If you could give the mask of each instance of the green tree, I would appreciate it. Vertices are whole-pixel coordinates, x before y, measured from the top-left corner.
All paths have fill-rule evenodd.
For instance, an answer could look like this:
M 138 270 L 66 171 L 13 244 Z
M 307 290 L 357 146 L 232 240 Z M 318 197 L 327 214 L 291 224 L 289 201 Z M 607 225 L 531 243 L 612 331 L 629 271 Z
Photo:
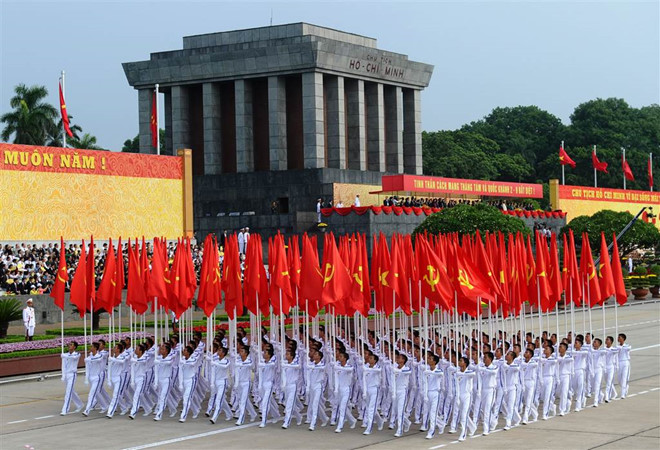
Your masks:
M 61 117 L 55 125 L 54 123 L 52 128 L 48 130 L 48 136 L 46 144 L 47 146 L 56 147 L 63 147 L 62 143 L 63 129 L 62 120 Z M 82 132 L 82 128 L 78 124 L 73 124 L 72 120 L 73 116 L 69 115 L 68 114 L 70 126 L 70 129 L 73 135 L 73 138 L 67 136 L 67 146 L 70 140 L 74 139 L 78 139 Z
M 51 105 L 43 101 L 48 95 L 47 89 L 43 86 L 34 86 L 28 87 L 24 84 L 20 84 L 15 87 L 15 96 L 10 99 L 10 105 L 13 111 L 3 114 L 0 118 L 0 122 L 6 124 L 1 135 L 3 141 L 9 141 L 13 135 L 13 142 L 17 144 L 40 145 L 45 145 L 47 140 L 49 131 L 53 128 L 57 115 L 57 110 Z
M 572 229 L 578 246 L 582 244 L 582 233 L 586 232 L 589 236 L 589 242 L 594 252 L 598 252 L 600 247 L 601 231 L 605 234 L 607 242 L 611 242 L 613 234 L 617 235 L 633 218 L 633 214 L 626 212 L 618 212 L 610 210 L 603 210 L 591 216 L 578 216 L 562 229 L 562 235 Z M 622 257 L 636 249 L 643 249 L 660 248 L 660 231 L 652 224 L 637 220 L 634 224 L 618 242 L 620 253 Z
M 80 149 L 97 150 L 105 150 L 97 145 L 97 138 L 89 133 L 84 133 L 80 139 L 72 139 L 70 143 L 71 147 Z
M 496 108 L 487 116 L 483 119 L 463 126 L 461 130 L 474 132 L 494 141 L 499 145 L 501 152 L 511 155 L 521 155 L 532 168 L 537 162 L 543 160 L 551 153 L 556 152 L 565 133 L 565 127 L 559 118 L 535 106 L 518 106 L 516 107 L 503 107 Z M 534 181 L 533 173 L 524 181 Z
M 498 150 L 497 143 L 476 133 L 460 131 L 439 131 L 430 133 L 422 132 L 423 166 L 424 174 L 429 175 L 462 178 L 470 178 L 486 180 L 496 179 L 499 174 L 492 157 Z
M 454 207 L 445 209 L 428 217 L 414 230 L 414 234 L 426 232 L 432 234 L 446 233 L 473 234 L 478 230 L 482 233 L 487 231 L 494 232 L 500 231 L 504 234 L 522 232 L 525 236 L 529 235 L 530 231 L 521 219 L 505 215 L 497 208 L 484 204 L 478 204 L 474 206 L 468 205 L 458 205 Z
M 139 153 L 140 149 L 139 142 L 139 135 L 137 135 L 132 139 L 127 139 L 124 143 L 122 148 L 122 152 Z M 160 154 L 164 154 L 165 150 L 165 129 L 159 129 L 160 150 Z

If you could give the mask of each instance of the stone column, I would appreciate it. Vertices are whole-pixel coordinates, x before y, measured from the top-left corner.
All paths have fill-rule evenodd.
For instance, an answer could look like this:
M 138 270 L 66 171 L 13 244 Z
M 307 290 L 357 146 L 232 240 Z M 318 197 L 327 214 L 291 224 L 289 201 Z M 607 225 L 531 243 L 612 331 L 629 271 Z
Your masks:
M 326 114 L 327 122 L 326 127 L 328 135 L 327 138 L 328 152 L 328 167 L 342 169 L 346 169 L 346 135 L 344 78 L 340 76 L 328 76 L 325 83 L 326 95 L 326 103 L 327 109 Z
M 191 148 L 190 136 L 189 115 L 189 101 L 187 88 L 183 86 L 174 86 L 171 88 L 172 112 L 172 141 L 173 149 Z
M 249 80 L 237 80 L 234 82 L 235 92 L 235 110 L 236 132 L 236 150 L 237 172 L 250 172 L 254 170 L 253 153 L 253 126 L 252 103 L 252 90 Z
M 221 145 L 221 100 L 220 89 L 218 85 L 214 83 L 204 83 L 202 95 L 203 107 L 204 135 L 204 174 L 220 174 L 222 170 Z
M 171 155 L 175 155 L 176 151 L 173 147 L 172 115 L 172 98 L 171 91 L 164 91 L 164 102 L 165 116 L 164 120 L 165 130 L 165 146 L 163 154 Z
M 139 149 L 140 153 L 145 153 L 156 154 L 156 148 L 152 147 L 151 134 L 151 114 L 154 89 L 139 89 L 138 92 L 139 120 Z
M 272 76 L 268 78 L 268 103 L 270 168 L 272 170 L 287 170 L 287 133 L 286 110 L 286 81 L 284 77 L 276 76 Z
M 372 83 L 370 82 L 365 84 L 365 90 L 367 122 L 367 142 L 368 164 L 368 170 L 383 172 L 385 171 L 385 114 L 383 94 L 383 85 L 380 83 Z
M 403 89 L 403 111 L 404 121 L 403 144 L 404 166 L 404 173 L 422 175 L 422 152 L 421 129 L 421 91 L 416 89 Z
M 362 170 L 367 170 L 366 159 L 366 131 L 365 114 L 364 91 L 364 80 L 345 79 L 346 104 L 347 138 L 348 152 L 348 160 L 347 164 L 349 169 Z
M 324 113 L 323 90 L 323 74 L 318 72 L 308 72 L 302 74 L 303 132 L 303 142 L 304 168 L 321 168 L 325 166 L 324 137 Z
M 403 99 L 402 88 L 397 86 L 386 86 L 384 93 L 385 106 L 386 154 L 386 171 L 399 174 L 404 172 L 403 143 Z

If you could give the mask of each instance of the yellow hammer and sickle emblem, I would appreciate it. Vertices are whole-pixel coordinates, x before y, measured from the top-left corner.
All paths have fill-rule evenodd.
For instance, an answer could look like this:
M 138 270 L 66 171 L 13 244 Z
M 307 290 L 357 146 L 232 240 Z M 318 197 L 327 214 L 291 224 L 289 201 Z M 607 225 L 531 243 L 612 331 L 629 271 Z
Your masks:
M 380 281 L 383 286 L 388 286 L 389 288 L 389 285 L 387 281 L 387 277 L 389 273 L 389 271 L 387 271 L 380 273 L 380 271 L 379 270 L 379 275 Z
M 543 271 L 537 276 L 542 277 L 546 277 L 546 275 L 545 271 Z
M 283 271 L 282 274 L 282 276 L 289 276 L 289 272 L 287 271 Z
M 324 273 L 324 285 L 328 283 L 333 278 L 335 271 L 335 269 L 333 265 L 329 263 L 326 263 L 326 265 Z
M 360 292 L 363 292 L 363 282 L 357 272 L 355 273 L 353 273 L 353 277 L 357 283 L 360 287 Z
M 528 282 L 532 279 L 533 275 L 533 271 L 534 272 L 531 266 L 529 265 L 527 265 L 527 275 L 526 279 L 528 284 L 530 283 Z
M 424 275 L 423 278 L 426 283 L 428 283 L 434 290 L 435 286 L 439 283 L 440 275 L 439 270 L 437 270 L 434 266 L 430 265 L 427 266 L 428 274 L 429 275 Z
M 590 274 L 589 276 L 589 280 L 593 279 L 596 275 L 595 267 Z
M 470 282 L 466 272 L 462 269 L 459 269 L 459 274 L 458 278 L 459 282 L 461 285 L 466 287 L 471 290 L 475 288 L 474 287 Z
M 505 275 L 504 271 L 501 270 L 500 273 L 500 282 L 501 284 L 505 284 Z

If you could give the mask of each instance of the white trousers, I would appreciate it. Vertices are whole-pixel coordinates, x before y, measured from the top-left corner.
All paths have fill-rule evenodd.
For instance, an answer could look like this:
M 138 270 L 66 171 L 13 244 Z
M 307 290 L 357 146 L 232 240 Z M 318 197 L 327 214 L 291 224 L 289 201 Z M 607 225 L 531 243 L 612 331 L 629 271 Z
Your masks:
M 77 372 L 71 372 L 73 373 L 66 374 L 64 380 L 66 388 L 65 390 L 64 403 L 62 409 L 63 415 L 68 413 L 71 401 L 75 404 L 77 410 L 83 407 L 83 403 L 78 395 L 75 391 L 75 384 L 77 377 Z

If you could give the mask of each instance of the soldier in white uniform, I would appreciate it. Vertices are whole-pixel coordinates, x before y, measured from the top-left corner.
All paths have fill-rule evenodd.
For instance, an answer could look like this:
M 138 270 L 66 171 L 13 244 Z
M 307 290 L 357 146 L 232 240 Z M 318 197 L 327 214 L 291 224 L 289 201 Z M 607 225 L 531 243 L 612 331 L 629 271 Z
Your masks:
M 159 422 L 162 418 L 162 414 L 167 403 L 170 408 L 170 412 L 173 416 L 176 412 L 176 405 L 173 401 L 169 401 L 171 386 L 173 378 L 173 366 L 175 359 L 175 354 L 171 350 L 170 344 L 165 343 L 160 346 L 159 352 L 154 361 L 154 388 L 157 394 L 156 414 L 154 420 Z
M 76 351 L 78 344 L 74 341 L 68 344 L 68 353 L 61 353 L 62 363 L 62 379 L 65 383 L 66 387 L 63 407 L 60 415 L 66 415 L 68 412 L 72 399 L 76 407 L 75 413 L 80 412 L 83 406 L 83 403 L 78 395 L 75 391 L 75 383 L 77 376 L 77 370 L 80 354 Z
M 593 338 L 593 347 L 590 351 L 590 356 L 592 379 L 592 387 L 594 399 L 593 406 L 598 407 L 603 397 L 601 386 L 605 364 L 606 350 L 602 348 L 602 340 L 599 338 Z
M 499 375 L 499 368 L 493 363 L 494 355 L 491 351 L 484 353 L 483 357 L 484 361 L 484 365 L 479 371 L 480 382 L 479 383 L 479 391 L 481 413 L 483 424 L 483 435 L 489 435 L 491 428 L 491 424 L 493 417 L 493 405 L 495 397 L 495 391 L 498 385 Z
M 469 411 L 471 406 L 474 380 L 476 375 L 474 371 L 468 368 L 469 364 L 469 359 L 463 356 L 458 359 L 458 364 L 459 370 L 454 373 L 456 394 L 455 392 L 455 406 L 457 413 L 456 417 L 461 426 L 461 430 L 458 441 L 465 441 L 468 431 L 472 434 L 477 427 L 469 416 Z M 456 431 L 457 422 L 453 421 L 450 433 Z
M 368 356 L 368 361 L 364 367 L 363 390 L 365 394 L 366 409 L 365 410 L 363 425 L 366 428 L 363 434 L 367 435 L 371 434 L 374 421 L 376 422 L 379 430 L 383 430 L 384 421 L 377 410 L 377 401 L 382 380 L 381 379 L 382 368 L 378 363 L 379 357 L 373 353 Z
M 337 412 L 338 418 L 337 423 L 336 434 L 342 431 L 346 418 L 348 418 L 351 429 L 356 426 L 357 421 L 352 414 L 348 404 L 355 372 L 353 367 L 349 362 L 349 355 L 342 351 L 338 355 L 334 368 L 335 374 L 335 383 L 334 388 L 337 401 Z
M 583 343 L 582 339 L 576 339 L 573 346 L 572 356 L 574 361 L 573 365 L 574 369 L 574 373 L 572 379 L 572 384 L 573 396 L 575 399 L 575 411 L 577 412 L 584 408 L 586 403 L 585 388 L 586 372 L 589 356 L 588 351 L 583 348 Z
M 524 360 L 521 364 L 523 387 L 523 410 L 522 423 L 525 424 L 529 423 L 530 413 L 532 417 L 532 421 L 536 421 L 538 417 L 538 411 L 537 406 L 534 402 L 536 395 L 539 371 L 538 368 L 538 361 L 537 357 L 534 357 L 534 352 L 531 348 L 527 348 L 524 353 Z
M 618 335 L 619 352 L 618 355 L 618 379 L 621 391 L 621 399 L 626 398 L 628 390 L 628 384 L 630 373 L 630 356 L 631 346 L 625 343 L 627 337 L 623 332 Z
M 425 391 L 424 395 L 425 401 L 428 405 L 424 428 L 428 429 L 426 439 L 433 439 L 436 429 L 439 429 L 441 434 L 445 424 L 439 424 L 439 415 L 442 410 L 442 404 L 440 401 L 441 391 L 444 386 L 444 373 L 438 364 L 440 358 L 436 355 L 432 353 L 428 353 L 427 358 L 428 366 L 424 366 L 424 377 L 423 382 Z
M 563 342 L 559 344 L 559 354 L 557 358 L 558 362 L 558 385 L 557 387 L 559 399 L 559 415 L 562 416 L 569 413 L 571 404 L 571 400 L 569 396 L 569 391 L 571 382 L 571 378 L 574 374 L 574 360 L 572 356 L 567 353 L 568 345 Z
M 539 360 L 542 395 L 543 407 L 543 420 L 547 420 L 550 412 L 555 416 L 556 407 L 552 399 L 552 391 L 556 381 L 557 367 L 557 360 L 553 354 L 555 349 L 550 345 L 547 345 L 544 350 L 544 354 Z
M 25 341 L 32 341 L 35 329 L 35 312 L 33 306 L 33 302 L 32 298 L 27 300 L 27 306 L 23 309 L 22 314 L 23 321 L 25 329 Z
M 261 401 L 260 408 L 262 419 L 259 428 L 265 428 L 269 414 L 273 416 L 274 421 L 279 420 L 280 416 L 278 407 L 273 397 L 273 393 L 275 374 L 277 367 L 277 363 L 272 345 L 268 344 L 263 352 L 263 359 L 260 363 L 259 368 L 259 389 Z
M 98 342 L 94 342 L 91 347 L 91 351 L 85 359 L 86 369 L 86 384 L 90 384 L 90 390 L 86 407 L 82 414 L 87 417 L 91 410 L 99 402 L 102 409 L 108 408 L 108 403 L 104 397 L 99 394 L 104 390 L 103 385 L 105 378 L 105 359 L 99 350 L 100 347 Z
M 296 396 L 301 378 L 301 366 L 292 346 L 286 350 L 286 358 L 282 365 L 282 381 L 285 405 L 285 413 L 284 422 L 281 428 L 287 429 L 290 424 L 292 416 L 296 416 L 297 424 L 300 425 L 302 421 L 302 417 Z
M 410 419 L 405 415 L 406 409 L 406 401 L 414 401 L 414 397 L 408 400 L 409 385 L 412 372 L 411 368 L 407 365 L 408 359 L 405 354 L 397 352 L 396 357 L 396 365 L 393 369 L 394 374 L 393 405 L 390 421 L 390 429 L 396 420 L 396 431 L 394 436 L 398 437 L 402 436 L 403 432 L 408 430 L 410 426 Z
M 215 424 L 221 411 L 225 413 L 226 420 L 232 420 L 232 412 L 227 401 L 226 394 L 229 387 L 229 382 L 230 362 L 227 356 L 227 349 L 221 345 L 215 344 L 216 348 L 216 352 L 210 359 L 210 376 L 211 394 L 208 404 L 207 415 L 210 416 L 210 422 Z

